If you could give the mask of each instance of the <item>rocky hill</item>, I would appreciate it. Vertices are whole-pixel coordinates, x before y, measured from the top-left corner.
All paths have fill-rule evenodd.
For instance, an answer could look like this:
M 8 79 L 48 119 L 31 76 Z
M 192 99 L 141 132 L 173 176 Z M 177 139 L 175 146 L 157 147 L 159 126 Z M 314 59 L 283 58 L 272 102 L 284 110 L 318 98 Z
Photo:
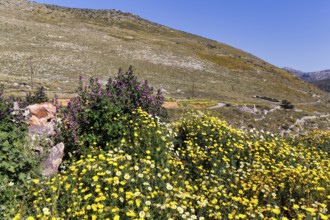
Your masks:
M 328 110 L 329 95 L 310 84 L 299 79 L 291 74 L 248 53 L 225 44 L 160 25 L 146 20 L 136 15 L 116 10 L 99 10 L 77 9 L 40 4 L 24 0 L 1 0 L 0 5 L 0 81 L 6 88 L 7 94 L 23 95 L 41 85 L 45 86 L 50 97 L 56 93 L 61 97 L 69 97 L 74 96 L 79 76 L 86 78 L 93 76 L 98 77 L 100 81 L 105 83 L 108 78 L 116 75 L 119 67 L 126 69 L 129 65 L 133 66 L 140 80 L 148 80 L 149 84 L 162 90 L 165 97 L 173 99 L 206 99 L 221 103 L 228 103 L 240 106 L 247 104 L 253 106 L 254 104 L 271 109 L 273 104 L 270 100 L 288 100 L 296 106 L 311 113 L 316 111 L 323 112 Z M 260 123 L 265 119 L 256 118 Z

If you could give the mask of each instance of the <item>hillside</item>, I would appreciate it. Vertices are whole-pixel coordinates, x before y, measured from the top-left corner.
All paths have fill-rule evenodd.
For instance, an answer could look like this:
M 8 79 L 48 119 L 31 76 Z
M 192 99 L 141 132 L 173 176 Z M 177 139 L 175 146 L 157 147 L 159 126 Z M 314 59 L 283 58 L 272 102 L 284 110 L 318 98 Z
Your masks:
M 56 94 L 62 97 L 74 97 L 79 76 L 86 78 L 96 75 L 104 84 L 109 77 L 114 77 L 120 67 L 125 69 L 132 64 L 140 80 L 147 79 L 150 85 L 160 89 L 167 98 L 176 99 L 204 99 L 232 104 L 240 106 L 256 104 L 269 110 L 279 105 L 257 97 L 266 97 L 278 100 L 289 100 L 304 110 L 303 115 L 296 116 L 288 115 L 284 117 L 280 115 L 274 118 L 301 117 L 318 111 L 321 115 L 329 110 L 327 103 L 329 96 L 312 85 L 308 84 L 287 72 L 243 51 L 215 41 L 173 29 L 151 22 L 132 14 L 115 10 L 98 10 L 76 9 L 34 3 L 24 0 L 9 0 L 0 2 L 0 80 L 5 86 L 8 94 L 23 94 L 41 85 L 45 85 L 50 96 Z M 246 117 L 253 126 L 266 120 L 262 115 L 250 115 Z M 231 114 L 227 114 L 228 109 L 218 113 L 229 119 L 233 118 Z M 235 116 L 240 122 L 234 122 L 240 124 L 243 116 Z M 277 126 L 281 127 L 282 122 Z

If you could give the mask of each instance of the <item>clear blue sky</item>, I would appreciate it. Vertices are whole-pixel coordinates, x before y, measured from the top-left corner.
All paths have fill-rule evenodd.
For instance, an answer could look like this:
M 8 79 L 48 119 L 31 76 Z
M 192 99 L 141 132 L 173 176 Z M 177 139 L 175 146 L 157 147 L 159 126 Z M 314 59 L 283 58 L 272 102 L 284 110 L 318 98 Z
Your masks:
M 143 18 L 166 26 L 202 36 L 239 48 L 279 67 L 289 67 L 304 71 L 316 71 L 330 68 L 330 0 L 33 0 L 40 3 L 54 4 L 71 7 L 101 9 L 115 9 L 133 13 Z

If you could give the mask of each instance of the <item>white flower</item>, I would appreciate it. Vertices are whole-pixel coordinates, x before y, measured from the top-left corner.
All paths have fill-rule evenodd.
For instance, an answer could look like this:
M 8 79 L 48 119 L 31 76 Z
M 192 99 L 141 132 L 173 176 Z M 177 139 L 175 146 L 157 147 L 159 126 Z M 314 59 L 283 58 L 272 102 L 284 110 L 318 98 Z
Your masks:
M 43 214 L 47 216 L 48 215 L 50 215 L 50 212 L 48 208 L 46 207 L 42 209 L 43 213 Z
M 182 207 L 178 207 L 177 210 L 180 214 L 183 214 L 184 213 L 184 209 Z
M 142 218 L 143 218 L 147 215 L 146 214 L 144 211 L 140 211 L 139 213 L 139 217 Z
M 166 186 L 167 190 L 172 190 L 173 188 L 173 187 L 170 183 L 166 183 Z

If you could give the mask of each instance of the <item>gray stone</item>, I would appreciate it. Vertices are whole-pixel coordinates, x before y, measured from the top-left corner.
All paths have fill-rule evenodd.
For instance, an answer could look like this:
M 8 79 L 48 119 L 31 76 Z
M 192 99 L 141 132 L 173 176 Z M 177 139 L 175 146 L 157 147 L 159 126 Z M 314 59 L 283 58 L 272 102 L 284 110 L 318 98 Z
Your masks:
M 60 143 L 50 149 L 49 150 L 49 157 L 45 160 L 43 164 L 43 168 L 42 175 L 46 177 L 49 177 L 57 173 L 59 167 L 62 162 L 62 161 L 64 154 L 64 149 L 65 147 L 63 143 Z

